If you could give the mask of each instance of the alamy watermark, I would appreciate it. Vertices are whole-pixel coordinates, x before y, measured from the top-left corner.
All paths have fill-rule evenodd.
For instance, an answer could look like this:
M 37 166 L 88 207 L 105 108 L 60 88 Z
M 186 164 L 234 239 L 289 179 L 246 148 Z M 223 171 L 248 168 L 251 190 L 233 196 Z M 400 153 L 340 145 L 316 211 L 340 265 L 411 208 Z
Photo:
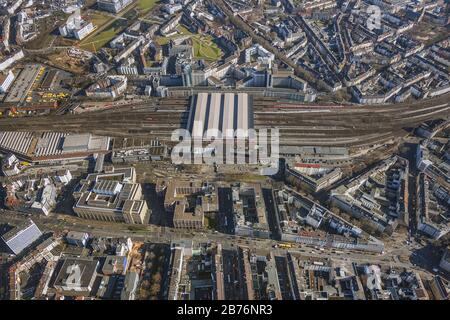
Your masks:
M 381 10 L 379 6 L 373 5 L 371 5 L 367 7 L 367 11 L 366 11 L 369 15 L 368 19 L 366 23 L 368 29 L 372 31 L 373 30 L 382 28 L 381 27 Z
M 74 287 L 76 288 L 81 286 L 81 273 L 80 266 L 77 264 L 72 264 L 74 265 L 69 265 L 66 270 L 67 274 L 69 274 L 69 275 L 66 279 L 65 283 L 67 287 Z
M 381 29 L 382 13 L 381 9 L 379 6 L 375 5 L 370 5 L 365 8 L 365 13 L 368 15 L 365 24 L 368 30 L 372 31 L 377 29 Z M 352 12 L 357 13 L 361 11 L 358 9 L 353 9 Z
M 208 129 L 203 135 L 183 129 L 178 129 L 173 131 L 171 137 L 171 142 L 178 142 L 172 150 L 171 155 L 172 164 L 179 164 L 236 165 L 260 165 L 264 167 L 263 174 L 268 175 L 272 175 L 278 173 L 279 159 L 279 130 L 276 128 L 269 129 L 228 129 L 223 132 L 216 129 Z M 194 128 L 203 128 L 202 123 L 195 123 Z

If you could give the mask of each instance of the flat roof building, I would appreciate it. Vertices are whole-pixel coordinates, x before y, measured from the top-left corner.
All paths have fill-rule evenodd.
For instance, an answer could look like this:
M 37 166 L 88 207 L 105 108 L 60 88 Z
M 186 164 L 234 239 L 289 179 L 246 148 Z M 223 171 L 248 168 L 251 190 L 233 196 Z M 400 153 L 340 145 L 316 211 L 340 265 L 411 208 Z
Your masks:
M 67 20 L 65 24 L 59 28 L 60 34 L 65 37 L 72 37 L 78 40 L 81 40 L 88 36 L 95 29 L 93 24 L 91 22 L 83 20 L 81 15 L 79 7 Z
M 214 185 L 197 181 L 177 181 L 173 180 L 167 181 L 158 181 L 156 188 L 158 193 L 164 196 L 164 207 L 168 213 L 173 213 L 173 223 L 175 228 L 199 229 L 204 227 L 204 213 L 218 212 L 218 196 Z
M 321 168 L 320 165 L 310 164 L 297 164 L 292 168 L 286 165 L 286 180 L 295 185 L 299 187 L 304 188 L 309 191 L 313 192 L 317 192 L 332 185 L 335 182 L 339 180 L 342 176 L 342 172 L 340 168 Z
M 97 273 L 97 268 L 100 262 L 91 257 L 83 258 L 68 257 L 60 261 L 61 266 L 54 281 L 53 286 L 59 293 L 69 296 L 89 296 L 93 286 Z
M 179 286 L 181 278 L 182 269 L 184 254 L 184 247 L 176 247 L 172 249 L 172 250 L 169 268 L 169 281 L 167 297 L 168 300 L 178 300 L 178 294 Z
M 233 206 L 235 234 L 243 236 L 269 238 L 270 234 L 270 229 L 266 214 L 266 208 L 263 196 L 262 186 L 258 183 L 246 183 L 232 189 L 232 196 Z
M 13 85 L 11 86 L 8 94 L 4 101 L 4 102 L 9 103 L 17 103 L 25 101 L 27 95 L 40 74 L 44 73 L 44 67 L 39 64 L 30 64 L 24 66 L 21 71 Z
M 19 50 L 14 52 L 9 55 L 4 57 L 0 57 L 0 71 L 2 71 L 8 68 L 13 64 L 18 61 L 24 58 L 24 53 L 22 49 Z
M 8 248 L 16 255 L 20 253 L 34 242 L 39 239 L 42 235 L 42 233 L 36 225 L 30 218 L 19 225 L 14 227 L 2 235 L 1 238 Z
M 161 160 L 167 156 L 167 147 L 158 140 L 139 138 L 114 138 L 112 156 L 112 163 L 125 163 L 147 161 L 157 161 Z
M 177 202 L 183 200 L 188 196 L 200 193 L 203 189 L 203 185 L 201 181 L 169 181 L 165 188 L 165 193 L 164 206 L 167 212 L 173 211 Z
M 29 209 L 32 212 L 41 213 L 47 215 L 52 211 L 56 204 L 57 192 L 56 186 L 52 183 L 49 183 L 39 190 L 38 195 L 35 201 L 31 205 Z
M 126 256 L 116 255 L 108 255 L 106 258 L 102 268 L 102 272 L 104 275 L 123 274 L 126 269 L 127 265 L 127 258 Z
M 141 185 L 135 182 L 136 176 L 134 168 L 121 168 L 108 173 L 97 174 L 91 174 L 85 179 L 81 181 L 78 189 L 73 195 L 78 199 L 73 209 L 78 216 L 82 218 L 105 221 L 122 222 L 133 224 L 143 224 L 148 212 L 148 207 L 146 202 L 142 197 L 142 190 Z
M 107 76 L 85 89 L 86 96 L 93 98 L 97 98 L 102 99 L 107 98 L 114 99 L 118 97 L 123 94 L 126 90 L 128 81 L 126 76 L 120 75 L 116 75 L 114 76 Z
M 95 154 L 108 153 L 110 138 L 88 134 L 72 134 L 53 132 L 36 133 L 32 132 L 24 132 L 0 131 L 0 151 L 7 153 L 12 153 L 24 160 L 37 163 L 60 162 L 77 161 L 85 159 Z
M 121 293 L 121 300 L 135 300 L 136 296 L 136 291 L 138 287 L 139 281 L 139 276 L 137 272 L 133 271 L 127 273 L 124 282 L 124 286 Z
M 7 92 L 7 91 L 13 82 L 15 78 L 15 77 L 12 71 L 10 70 L 4 74 L 0 74 L 0 94 Z
M 69 231 L 66 236 L 65 238 L 68 244 L 75 245 L 75 246 L 84 247 L 86 246 L 89 239 L 89 234 L 85 232 L 71 231 Z
M 121 11 L 133 2 L 133 0 L 97 0 L 97 5 L 98 9 L 114 13 L 117 13 Z
M 177 201 L 174 212 L 173 223 L 175 228 L 200 229 L 204 227 L 204 213 L 201 204 L 197 199 L 200 200 L 200 197 L 195 199 L 189 199 Z

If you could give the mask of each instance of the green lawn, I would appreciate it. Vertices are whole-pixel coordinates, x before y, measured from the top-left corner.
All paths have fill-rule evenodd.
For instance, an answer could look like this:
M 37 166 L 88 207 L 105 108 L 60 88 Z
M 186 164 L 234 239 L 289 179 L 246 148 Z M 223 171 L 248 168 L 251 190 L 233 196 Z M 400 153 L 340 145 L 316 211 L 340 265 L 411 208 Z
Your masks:
M 194 57 L 198 59 L 202 59 L 212 61 L 218 60 L 222 56 L 222 52 L 212 40 L 210 37 L 204 37 L 199 35 L 193 37 Z
M 181 25 L 176 29 L 181 33 L 181 35 L 185 36 L 183 35 L 194 35 L 194 34 L 190 32 L 187 28 Z
M 177 27 L 178 34 L 167 37 L 164 37 L 160 36 L 156 38 L 156 42 L 160 45 L 164 45 L 168 43 L 171 39 L 175 39 L 179 38 L 183 36 L 189 35 L 193 36 L 195 34 L 193 34 L 187 29 L 183 26 L 182 27 L 181 25 Z
M 163 37 L 159 36 L 155 38 L 156 43 L 157 43 L 162 46 L 168 43 L 171 38 L 167 37 Z
M 160 0 L 138 0 L 137 3 L 137 7 L 145 14 L 149 12 L 158 2 Z
M 79 45 L 82 49 L 90 51 L 95 52 L 104 46 L 110 41 L 126 27 L 120 22 L 121 21 L 116 20 L 104 30 L 98 33 L 88 37 L 81 41 Z
M 90 20 L 94 25 L 94 26 L 98 28 L 102 26 L 111 20 L 111 16 L 110 18 L 109 16 L 99 12 L 94 12 L 96 13 L 91 13 L 88 17 Z
M 217 228 L 217 223 L 216 219 L 215 219 L 211 217 L 205 216 L 205 228 L 207 229 L 216 230 Z
M 171 39 L 175 39 L 179 38 L 183 36 L 190 35 L 192 38 L 194 50 L 194 58 L 198 59 L 202 59 L 210 61 L 215 61 L 219 59 L 223 54 L 219 47 L 214 43 L 212 41 L 212 37 L 198 34 L 193 34 L 183 26 L 179 26 L 177 30 L 178 30 L 179 34 L 168 37 L 157 37 L 156 42 L 161 45 L 167 44 Z

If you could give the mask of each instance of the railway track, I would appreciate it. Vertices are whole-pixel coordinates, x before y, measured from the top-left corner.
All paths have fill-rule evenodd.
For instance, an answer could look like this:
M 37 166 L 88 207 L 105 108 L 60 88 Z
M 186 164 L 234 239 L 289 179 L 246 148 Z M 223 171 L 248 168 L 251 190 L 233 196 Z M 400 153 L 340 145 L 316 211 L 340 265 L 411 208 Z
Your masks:
M 254 97 L 254 124 L 256 129 L 267 128 L 278 128 L 280 132 L 280 144 L 285 145 L 301 146 L 306 145 L 331 145 L 356 146 L 380 143 L 406 135 L 404 128 L 416 127 L 424 121 L 433 119 L 450 117 L 450 104 L 444 99 L 427 100 L 422 103 L 375 106 L 335 105 L 302 105 L 290 103 L 280 103 L 274 99 Z M 151 137 L 170 142 L 171 133 L 176 129 L 186 125 L 189 103 L 189 99 L 185 98 L 179 99 L 155 99 L 146 103 L 125 105 L 117 108 L 89 112 L 73 115 L 53 115 L 40 117 L 8 118 L 0 119 L 0 131 L 53 131 L 76 132 L 91 132 L 97 134 L 123 137 L 128 136 Z

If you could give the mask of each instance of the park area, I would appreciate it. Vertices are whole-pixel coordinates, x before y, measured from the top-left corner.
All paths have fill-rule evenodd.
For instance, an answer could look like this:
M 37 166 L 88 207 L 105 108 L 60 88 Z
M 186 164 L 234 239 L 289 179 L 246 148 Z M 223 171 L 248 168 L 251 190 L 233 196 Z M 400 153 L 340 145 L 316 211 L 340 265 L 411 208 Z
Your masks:
M 127 27 L 127 21 L 123 20 L 116 20 L 99 32 L 96 32 L 84 39 L 78 44 L 80 48 L 88 51 L 95 52 L 100 49 L 104 46 L 122 31 Z M 103 28 L 101 26 L 96 28 Z
M 89 21 L 91 21 L 96 28 L 99 28 L 103 26 L 107 23 L 111 21 L 111 17 L 104 13 L 99 11 L 95 11 L 88 14 L 83 15 L 83 18 Z
M 144 14 L 144 15 L 151 11 L 155 5 L 160 1 L 158 0 L 138 0 L 137 3 L 137 7 L 139 10 L 141 15 Z
M 141 280 L 138 291 L 138 300 L 151 300 L 162 299 L 164 294 L 166 282 L 164 275 L 169 263 L 171 253 L 169 245 L 161 244 L 147 243 L 142 249 L 142 253 L 144 257 L 142 266 L 143 270 L 141 276 Z
M 192 38 L 194 50 L 194 57 L 198 59 L 202 59 L 210 61 L 214 61 L 218 60 L 222 56 L 222 52 L 218 46 L 213 42 L 210 36 L 205 36 L 197 35 Z
M 115 19 L 108 14 L 102 12 L 96 11 L 87 17 L 94 25 L 96 29 L 93 33 L 79 43 L 80 48 L 88 51 L 95 52 L 102 48 L 129 25 L 139 17 L 141 17 L 149 13 L 157 3 L 160 0 L 138 0 L 135 4 L 129 7 L 117 15 Z
M 212 37 L 208 35 L 194 34 L 182 26 L 177 27 L 178 34 L 167 37 L 158 37 L 156 41 L 158 44 L 163 45 L 167 44 L 171 40 L 172 40 L 186 36 L 190 36 L 192 40 L 194 52 L 194 59 L 203 59 L 207 61 L 215 61 L 219 60 L 222 56 L 222 52 L 220 48 L 213 42 Z
M 95 26 L 96 30 L 90 35 L 78 43 L 79 48 L 95 53 L 107 44 L 128 26 L 130 18 L 128 15 L 142 17 L 149 13 L 160 0 L 138 0 L 134 5 L 122 13 L 119 18 L 111 21 L 110 15 L 100 12 L 90 13 L 87 17 Z M 191 36 L 193 46 L 195 59 L 203 59 L 207 61 L 216 61 L 222 57 L 222 51 L 213 41 L 211 36 L 207 35 L 197 34 L 192 33 L 184 27 L 180 25 L 177 29 L 178 33 L 168 37 L 157 37 L 156 41 L 161 45 L 165 45 L 172 39 L 176 39 L 185 36 Z

